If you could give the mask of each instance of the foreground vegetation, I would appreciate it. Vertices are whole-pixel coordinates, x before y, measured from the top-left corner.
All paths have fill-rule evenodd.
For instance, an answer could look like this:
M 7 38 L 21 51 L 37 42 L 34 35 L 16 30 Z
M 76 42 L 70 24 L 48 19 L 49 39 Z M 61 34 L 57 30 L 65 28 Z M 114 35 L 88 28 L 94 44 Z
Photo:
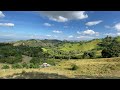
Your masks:
M 90 59 L 74 60 L 63 60 L 59 62 L 56 66 L 53 66 L 45 68 L 33 69 L 34 68 L 28 69 L 23 68 L 21 69 L 1 69 L 0 72 L 0 78 L 17 78 L 22 79 L 20 78 L 25 79 L 72 79 L 70 78 L 77 79 L 97 79 L 101 78 L 105 79 L 109 78 L 110 79 L 116 78 L 120 78 L 120 58 L 104 58 L 102 59 Z M 74 64 L 75 65 L 78 67 L 76 69 L 72 69 Z

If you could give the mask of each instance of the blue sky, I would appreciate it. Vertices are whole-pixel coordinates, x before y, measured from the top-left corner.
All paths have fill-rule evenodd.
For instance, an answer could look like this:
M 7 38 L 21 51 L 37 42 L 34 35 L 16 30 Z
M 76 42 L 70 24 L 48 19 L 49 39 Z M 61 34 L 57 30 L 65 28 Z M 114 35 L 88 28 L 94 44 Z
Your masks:
M 98 38 L 103 38 L 108 35 L 113 36 L 119 36 L 120 34 L 120 11 L 0 11 L 0 40 L 17 40 L 36 39 L 50 39 L 69 40 L 88 40 Z

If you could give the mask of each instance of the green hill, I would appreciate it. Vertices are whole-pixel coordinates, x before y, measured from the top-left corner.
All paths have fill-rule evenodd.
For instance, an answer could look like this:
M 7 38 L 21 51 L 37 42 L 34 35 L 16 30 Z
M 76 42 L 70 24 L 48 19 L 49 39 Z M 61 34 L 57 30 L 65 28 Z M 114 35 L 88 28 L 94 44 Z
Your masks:
M 18 46 L 20 45 L 34 47 L 41 47 L 47 49 L 50 54 L 54 53 L 55 50 L 56 55 L 59 51 L 66 52 L 64 53 L 71 51 L 72 51 L 77 55 L 81 55 L 86 51 L 95 51 L 98 57 L 99 55 L 100 57 L 102 49 L 100 49 L 101 47 L 97 44 L 100 44 L 101 43 L 103 39 L 95 39 L 88 41 L 80 41 L 76 42 L 68 41 L 52 40 L 44 39 L 46 40 L 39 40 L 32 39 L 28 40 L 24 40 L 18 41 L 13 43 L 13 46 Z M 115 37 L 113 38 L 116 39 L 119 43 L 120 41 L 120 36 Z
M 74 43 L 66 43 L 59 46 L 60 50 L 67 51 L 72 51 L 70 50 L 76 51 L 74 50 L 79 51 L 83 51 L 81 52 L 91 50 L 96 48 L 99 46 L 97 44 L 101 42 L 103 40 L 99 39 L 97 39 L 95 40 L 89 41 L 81 43 L 80 42 Z
M 13 46 L 17 46 L 21 45 L 25 46 L 38 47 L 50 47 L 54 45 L 60 43 L 58 42 L 62 42 L 58 40 L 50 40 L 44 39 L 46 40 L 39 40 L 31 39 L 29 40 L 24 40 L 18 41 L 13 43 Z

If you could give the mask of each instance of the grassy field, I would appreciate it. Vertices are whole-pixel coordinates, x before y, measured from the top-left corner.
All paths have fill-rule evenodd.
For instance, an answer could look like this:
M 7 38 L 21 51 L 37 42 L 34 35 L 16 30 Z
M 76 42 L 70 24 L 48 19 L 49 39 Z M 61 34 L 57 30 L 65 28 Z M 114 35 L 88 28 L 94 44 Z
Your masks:
M 111 79 L 116 78 L 114 79 L 120 78 L 120 58 L 106 58 L 104 59 L 86 59 L 82 60 L 84 59 L 76 60 L 63 60 L 60 62 L 55 66 L 47 67 L 48 68 L 31 69 L 5 69 L 7 70 L 3 69 L 0 69 L 0 78 L 9 78 L 14 79 L 12 78 L 25 79 L 72 79 L 70 78 L 75 79 L 103 79 L 101 78 L 106 79 Z M 76 70 L 70 70 L 72 64 L 76 64 L 79 68 Z M 4 64 L 0 64 L 0 68 L 2 65 Z
M 59 46 L 60 49 L 64 51 L 69 51 L 73 50 L 74 52 L 74 50 L 81 51 L 86 51 L 91 50 L 95 48 L 96 48 L 98 43 L 102 41 L 100 40 L 95 40 L 88 42 L 81 45 L 79 44 L 81 43 L 70 44 L 72 43 L 66 43 L 61 46 Z

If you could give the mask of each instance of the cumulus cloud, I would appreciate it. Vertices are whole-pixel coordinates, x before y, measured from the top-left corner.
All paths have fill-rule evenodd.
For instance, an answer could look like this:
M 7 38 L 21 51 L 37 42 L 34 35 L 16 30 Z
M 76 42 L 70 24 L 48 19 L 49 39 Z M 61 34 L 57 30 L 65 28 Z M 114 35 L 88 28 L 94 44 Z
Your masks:
M 83 30 L 83 34 L 88 35 L 99 35 L 99 32 L 94 32 L 96 31 L 90 30 L 89 29 L 84 31 Z
M 120 31 L 120 23 L 118 23 L 114 26 L 114 30 L 115 29 L 118 31 Z
M 97 20 L 99 21 L 94 21 L 88 22 L 84 25 L 91 26 L 96 25 L 104 21 L 100 20 Z
M 0 18 L 6 17 L 5 16 L 1 10 L 0 12 Z
M 52 26 L 52 25 L 48 23 L 44 23 L 44 26 Z
M 88 30 L 90 29 L 83 31 L 79 32 L 81 31 L 77 31 L 77 34 L 86 35 L 92 35 L 99 36 L 99 32 L 95 32 L 94 30 Z
M 64 22 L 68 21 L 68 19 L 62 16 L 57 16 L 59 17 L 54 18 L 56 17 L 51 17 L 48 19 L 59 22 Z
M 85 11 L 36 11 L 42 15 L 47 17 L 51 20 L 58 22 L 66 22 L 70 20 L 78 20 L 88 18 L 88 16 L 89 15 L 85 14 Z
M 56 30 L 52 31 L 55 33 L 62 33 L 62 31 Z
M 69 38 L 73 38 L 73 36 L 71 35 L 69 36 L 67 37 Z
M 0 23 L 0 27 L 1 26 L 13 27 L 15 25 L 12 23 Z

